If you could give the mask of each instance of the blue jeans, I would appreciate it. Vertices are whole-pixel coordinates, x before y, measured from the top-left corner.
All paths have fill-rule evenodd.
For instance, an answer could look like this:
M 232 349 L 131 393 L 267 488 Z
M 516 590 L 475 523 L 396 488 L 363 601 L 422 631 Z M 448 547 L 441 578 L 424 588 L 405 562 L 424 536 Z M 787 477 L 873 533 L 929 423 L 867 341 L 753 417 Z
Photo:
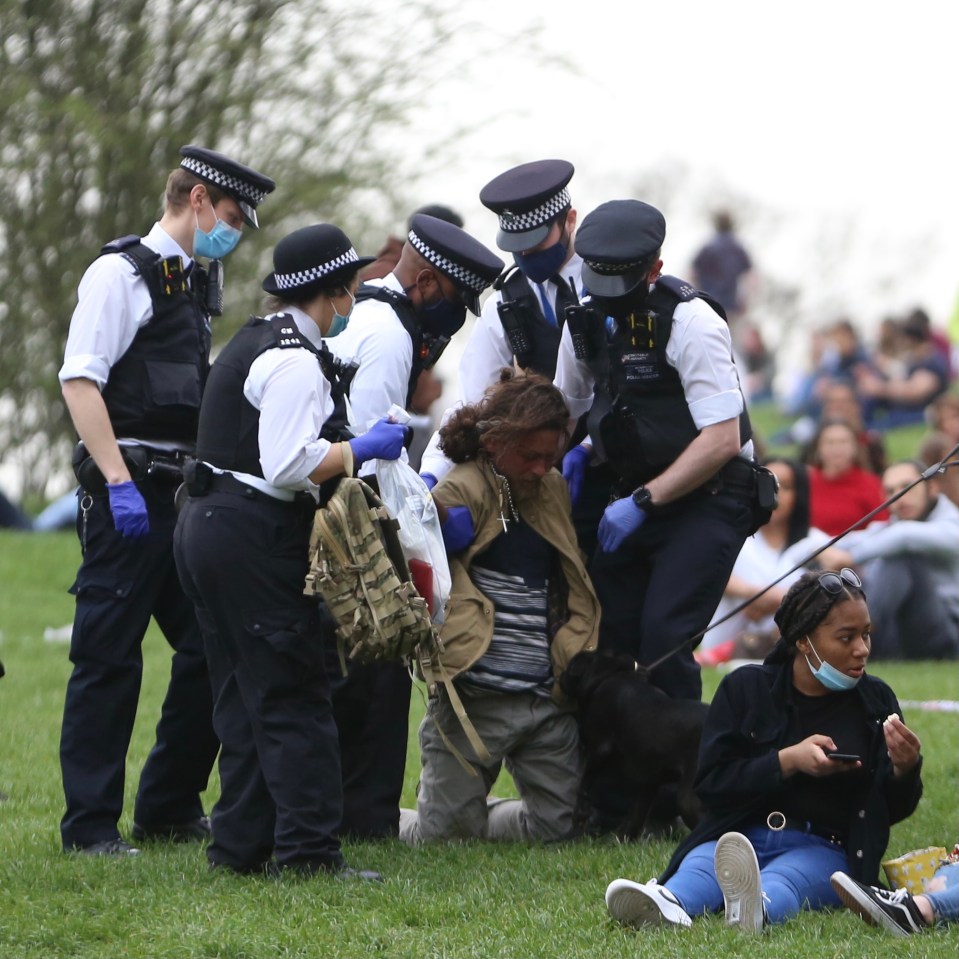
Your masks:
M 938 924 L 959 920 L 959 863 L 950 863 L 939 867 L 929 885 L 931 890 L 924 893 L 931 905 Z
M 821 837 L 789 829 L 774 832 L 763 825 L 741 830 L 754 847 L 760 868 L 762 890 L 766 898 L 767 919 L 771 923 L 782 923 L 805 907 L 814 910 L 839 906 L 840 902 L 830 884 L 830 877 L 834 871 L 846 871 L 849 867 L 844 849 Z M 724 898 L 716 877 L 714 865 L 715 840 L 693 848 L 682 861 L 678 870 L 664 885 L 677 899 L 690 916 L 717 911 L 723 908 Z

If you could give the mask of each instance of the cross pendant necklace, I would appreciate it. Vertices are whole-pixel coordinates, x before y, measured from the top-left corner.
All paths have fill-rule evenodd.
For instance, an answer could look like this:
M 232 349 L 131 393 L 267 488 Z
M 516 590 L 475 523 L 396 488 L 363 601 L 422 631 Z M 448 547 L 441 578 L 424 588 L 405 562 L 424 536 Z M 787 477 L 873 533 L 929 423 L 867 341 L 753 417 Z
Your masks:
M 501 474 L 497 470 L 490 460 L 490 467 L 493 473 L 500 482 L 500 512 L 498 518 L 502 524 L 504 533 L 508 532 L 508 519 L 505 513 L 505 506 L 508 501 L 510 516 L 514 522 L 518 522 L 519 517 L 512 498 L 511 491 L 508 480 Z M 504 500 L 504 490 L 505 492 L 505 503 Z

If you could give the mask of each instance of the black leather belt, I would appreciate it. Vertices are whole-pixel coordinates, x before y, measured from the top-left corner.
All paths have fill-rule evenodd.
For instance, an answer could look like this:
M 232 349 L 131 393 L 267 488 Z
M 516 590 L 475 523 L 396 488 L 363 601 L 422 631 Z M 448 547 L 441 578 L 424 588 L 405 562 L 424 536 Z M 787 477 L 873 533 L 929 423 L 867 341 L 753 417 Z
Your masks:
M 312 495 L 305 491 L 297 491 L 292 500 L 279 499 L 261 490 L 241 481 L 231 474 L 212 474 L 206 482 L 206 491 L 227 492 L 251 500 L 289 508 L 293 507 L 300 508 L 311 506 L 316 508 L 316 502 Z M 190 493 L 191 497 L 204 494 L 195 492 L 191 489 Z
M 773 811 L 768 814 L 763 822 L 772 831 L 781 831 L 786 829 L 798 831 L 820 837 L 838 846 L 845 846 L 845 837 L 842 831 L 832 827 L 820 826 L 811 822 L 789 817 L 778 811 Z

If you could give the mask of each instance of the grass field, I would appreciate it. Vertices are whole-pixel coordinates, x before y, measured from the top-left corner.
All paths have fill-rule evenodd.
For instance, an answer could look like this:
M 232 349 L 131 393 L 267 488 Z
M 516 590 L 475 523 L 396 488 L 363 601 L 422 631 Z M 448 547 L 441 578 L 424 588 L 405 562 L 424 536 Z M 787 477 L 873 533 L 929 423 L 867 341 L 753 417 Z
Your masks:
M 118 861 L 66 856 L 60 850 L 58 823 L 63 808 L 57 753 L 63 694 L 69 671 L 66 643 L 56 639 L 58 629 L 72 622 L 73 600 L 67 593 L 79 556 L 73 534 L 0 534 L 0 655 L 9 674 L 0 681 L 0 790 L 8 796 L 0 805 L 0 957 L 279 957 L 334 956 L 567 957 L 780 956 L 955 956 L 959 950 L 959 925 L 905 941 L 893 939 L 844 912 L 806 914 L 751 941 L 726 928 L 719 917 L 698 921 L 687 931 L 631 932 L 609 921 L 602 899 L 607 882 L 621 875 L 644 881 L 659 872 L 672 850 L 672 840 L 629 845 L 592 841 L 542 848 L 477 844 L 411 850 L 395 842 L 348 846 L 345 853 L 354 865 L 381 870 L 388 880 L 381 885 L 339 883 L 328 879 L 252 879 L 209 873 L 199 847 L 150 846 L 135 860 Z M 926 793 L 915 816 L 893 829 L 890 854 L 959 840 L 959 718 L 954 714 L 905 709 L 906 719 L 924 741 Z M 128 765 L 126 813 L 120 827 L 127 831 L 137 775 L 150 747 L 170 657 L 160 634 L 152 631 L 146 640 L 143 694 Z M 902 700 L 959 700 L 959 670 L 955 664 L 905 663 L 876 666 L 875 672 L 891 683 Z M 405 802 L 412 804 L 419 761 L 411 744 Z M 707 698 L 714 691 L 718 675 L 707 674 Z M 209 807 L 218 794 L 215 779 L 206 798 Z M 414 695 L 414 728 L 423 705 Z M 497 785 L 500 794 L 510 794 L 509 781 Z

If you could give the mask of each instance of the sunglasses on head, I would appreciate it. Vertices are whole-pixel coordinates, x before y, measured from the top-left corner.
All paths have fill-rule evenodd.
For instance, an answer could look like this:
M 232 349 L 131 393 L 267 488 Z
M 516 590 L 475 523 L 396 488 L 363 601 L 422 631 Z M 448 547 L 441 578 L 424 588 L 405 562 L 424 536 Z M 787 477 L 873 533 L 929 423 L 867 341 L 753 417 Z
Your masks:
M 862 590 L 862 583 L 858 575 L 852 569 L 844 567 L 838 572 L 829 571 L 821 574 L 818 578 L 819 586 L 831 595 L 838 595 L 850 586 Z

